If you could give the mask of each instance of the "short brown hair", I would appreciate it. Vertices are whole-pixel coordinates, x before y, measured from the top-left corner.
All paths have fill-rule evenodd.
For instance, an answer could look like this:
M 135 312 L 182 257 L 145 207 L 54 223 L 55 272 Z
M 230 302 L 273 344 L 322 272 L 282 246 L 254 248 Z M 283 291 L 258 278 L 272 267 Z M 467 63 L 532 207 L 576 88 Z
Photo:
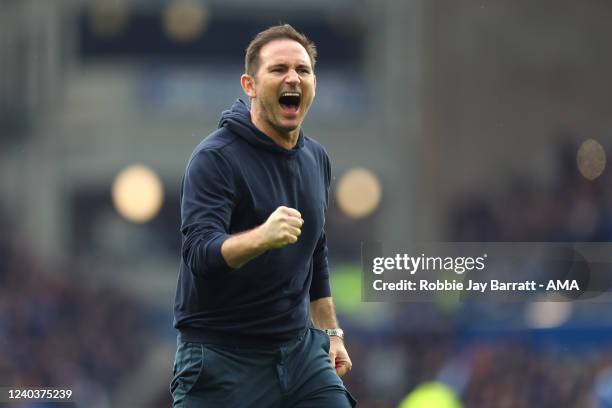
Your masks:
M 254 77 L 259 68 L 259 55 L 262 48 L 271 41 L 282 39 L 288 39 L 296 41 L 304 47 L 310 58 L 313 71 L 316 63 L 317 52 L 315 44 L 303 34 L 298 32 L 289 24 L 273 26 L 265 30 L 258 33 L 247 47 L 245 57 L 245 73 Z

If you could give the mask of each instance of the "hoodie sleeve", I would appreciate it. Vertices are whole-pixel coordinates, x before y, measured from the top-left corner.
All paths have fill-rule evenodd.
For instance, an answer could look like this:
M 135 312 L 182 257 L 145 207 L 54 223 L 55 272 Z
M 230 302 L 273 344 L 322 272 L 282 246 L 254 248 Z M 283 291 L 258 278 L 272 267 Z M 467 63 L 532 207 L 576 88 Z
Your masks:
M 331 296 L 331 292 L 329 280 L 328 252 L 325 229 L 324 227 L 315 248 L 313 255 L 313 276 L 309 294 L 312 301 L 322 298 Z M 323 153 L 323 167 L 325 178 L 325 213 L 327 209 L 329 197 L 329 192 L 331 177 L 331 168 L 329 159 L 325 153 Z
M 229 238 L 230 221 L 236 195 L 235 184 L 233 180 L 231 167 L 225 158 L 216 150 L 209 149 L 197 152 L 190 161 L 183 178 L 181 200 L 181 230 L 183 239 L 182 250 L 182 257 L 183 261 L 195 276 L 212 276 L 231 271 L 221 253 L 221 247 L 224 241 Z
M 328 250 L 327 248 L 325 232 L 322 232 L 321 236 L 318 242 L 313 255 L 313 276 L 310 291 L 310 300 L 313 301 L 322 298 L 331 296 L 331 291 L 329 281 L 329 273 L 327 255 Z

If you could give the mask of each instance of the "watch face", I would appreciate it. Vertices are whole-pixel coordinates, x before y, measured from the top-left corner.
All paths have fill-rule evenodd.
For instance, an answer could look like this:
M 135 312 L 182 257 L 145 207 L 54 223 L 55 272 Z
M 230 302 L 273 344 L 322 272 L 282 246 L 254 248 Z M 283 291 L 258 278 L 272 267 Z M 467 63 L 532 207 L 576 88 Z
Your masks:
M 336 329 L 327 329 L 323 330 L 329 335 L 327 336 L 336 336 L 341 338 L 342 340 L 344 337 L 344 333 L 342 329 L 338 328 Z

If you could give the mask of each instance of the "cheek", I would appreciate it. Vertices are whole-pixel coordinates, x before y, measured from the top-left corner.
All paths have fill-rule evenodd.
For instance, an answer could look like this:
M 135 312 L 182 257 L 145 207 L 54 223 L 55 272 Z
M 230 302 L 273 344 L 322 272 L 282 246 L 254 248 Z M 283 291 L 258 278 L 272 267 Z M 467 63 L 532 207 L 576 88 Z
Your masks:
M 307 97 L 306 99 L 309 104 L 312 102 L 315 96 L 316 92 L 315 88 L 313 84 L 310 84 L 308 88 Z
M 276 102 L 277 102 L 277 98 L 275 93 L 269 88 L 264 88 L 262 91 L 263 100 L 268 104 L 271 105 Z
M 306 104 L 304 104 L 308 107 L 312 104 L 315 94 L 314 90 L 312 90 L 308 95 L 306 98 Z
M 269 92 L 263 87 L 259 87 L 257 91 L 257 99 L 260 106 L 266 106 L 266 107 L 270 105 L 271 97 Z

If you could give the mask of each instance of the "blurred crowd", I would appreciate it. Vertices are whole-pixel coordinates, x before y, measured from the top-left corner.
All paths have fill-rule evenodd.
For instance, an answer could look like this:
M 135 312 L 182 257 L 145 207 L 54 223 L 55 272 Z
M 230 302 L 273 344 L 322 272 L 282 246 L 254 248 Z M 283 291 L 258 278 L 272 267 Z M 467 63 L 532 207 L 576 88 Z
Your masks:
M 480 242 L 487 241 L 514 242 L 518 241 L 541 242 L 556 242 L 560 241 L 575 242 L 612 241 L 612 171 L 608 165 L 601 176 L 591 181 L 582 176 L 578 170 L 576 155 L 579 145 L 571 139 L 563 138 L 557 144 L 557 162 L 554 182 L 546 186 L 537 185 L 528 174 L 515 173 L 507 180 L 500 180 L 500 185 L 511 186 L 497 196 L 492 194 L 485 196 L 474 194 L 459 198 L 450 209 L 449 235 L 452 240 Z
M 146 314 L 141 306 L 124 295 L 108 288 L 95 288 L 83 281 L 88 273 L 77 273 L 72 265 L 59 272 L 32 259 L 25 244 L 21 246 L 16 243 L 9 229 L 5 228 L 0 239 L 0 345 L 3 351 L 0 355 L 0 385 L 18 387 L 68 387 L 84 406 L 107 407 L 112 393 L 126 376 L 140 363 L 139 358 L 147 347 L 147 337 Z M 3 222 L 3 226 L 8 226 L 8 222 Z
M 583 348 L 563 345 L 563 339 L 559 339 L 559 344 L 536 345 L 525 340 L 509 338 L 501 341 L 460 344 L 456 334 L 448 333 L 425 333 L 387 339 L 384 345 L 373 346 L 362 337 L 349 341 L 349 349 L 355 362 L 354 369 L 345 380 L 352 393 L 358 397 L 362 408 L 385 408 L 397 407 L 401 400 L 420 384 L 436 381 L 446 384 L 455 391 L 464 408 L 596 408 L 609 407 L 596 391 L 596 384 L 600 375 L 608 372 L 612 366 L 612 348 L 602 349 Z
M 519 408 L 537 407 L 548 408 L 558 407 L 577 408 L 597 407 L 593 391 L 593 384 L 596 373 L 602 366 L 611 364 L 610 352 L 598 351 L 575 351 L 568 349 L 555 351 L 548 348 L 540 348 L 527 344 L 511 345 L 507 344 L 489 345 L 484 344 L 476 347 L 471 351 L 473 362 L 470 379 L 462 398 L 466 407 Z

